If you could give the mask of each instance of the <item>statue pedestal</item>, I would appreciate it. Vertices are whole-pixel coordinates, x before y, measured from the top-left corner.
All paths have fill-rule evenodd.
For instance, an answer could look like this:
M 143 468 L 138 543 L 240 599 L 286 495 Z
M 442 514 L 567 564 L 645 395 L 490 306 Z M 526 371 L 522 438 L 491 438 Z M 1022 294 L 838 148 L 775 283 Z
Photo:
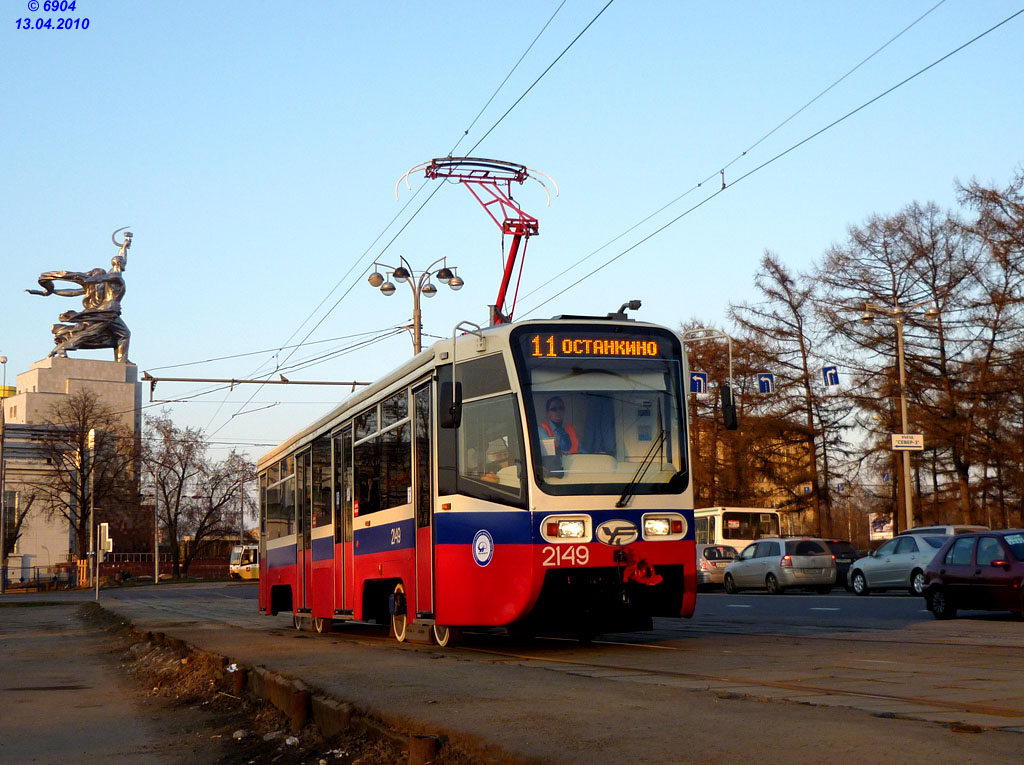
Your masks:
M 13 424 L 43 424 L 52 417 L 52 408 L 60 398 L 85 390 L 94 394 L 98 401 L 117 414 L 125 426 L 131 429 L 138 438 L 141 434 L 141 417 L 142 387 L 138 380 L 138 370 L 135 364 L 79 358 L 50 357 L 32 364 L 29 371 L 17 374 L 17 394 L 4 400 L 6 422 Z

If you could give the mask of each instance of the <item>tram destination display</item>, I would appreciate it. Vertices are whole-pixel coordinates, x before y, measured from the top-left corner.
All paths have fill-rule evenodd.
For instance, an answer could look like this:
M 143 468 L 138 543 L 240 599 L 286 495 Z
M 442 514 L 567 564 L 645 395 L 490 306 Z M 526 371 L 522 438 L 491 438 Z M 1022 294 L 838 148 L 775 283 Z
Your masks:
M 536 333 L 524 338 L 528 356 L 535 358 L 610 357 L 631 358 L 672 358 L 672 345 L 647 334 L 628 335 L 622 334 L 609 335 L 578 333 Z

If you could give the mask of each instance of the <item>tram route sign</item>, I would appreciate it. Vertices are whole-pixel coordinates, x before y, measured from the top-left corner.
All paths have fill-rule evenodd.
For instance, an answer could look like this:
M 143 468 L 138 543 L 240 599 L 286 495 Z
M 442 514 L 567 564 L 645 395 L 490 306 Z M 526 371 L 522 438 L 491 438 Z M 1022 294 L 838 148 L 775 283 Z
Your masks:
M 891 449 L 894 451 L 920 451 L 924 449 L 924 443 L 923 434 L 891 434 Z

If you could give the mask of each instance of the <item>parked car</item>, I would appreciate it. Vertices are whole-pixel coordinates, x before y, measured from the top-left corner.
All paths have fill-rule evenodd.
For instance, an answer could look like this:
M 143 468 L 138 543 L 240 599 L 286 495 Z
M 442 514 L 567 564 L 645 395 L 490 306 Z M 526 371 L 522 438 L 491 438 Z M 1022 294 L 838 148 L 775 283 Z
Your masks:
M 988 531 L 989 527 L 982 525 L 950 524 L 941 525 L 922 526 L 914 527 L 899 534 L 900 535 L 952 535 Z
M 836 580 L 836 568 L 835 559 L 823 539 L 807 538 L 765 538 L 749 545 L 726 567 L 723 582 L 726 592 L 733 593 L 745 588 L 765 588 L 771 594 L 780 594 L 790 587 L 809 588 L 823 594 L 830 592 Z
M 955 617 L 958 609 L 971 610 L 1011 611 L 1020 617 L 1024 612 L 1024 530 L 1016 529 L 957 535 L 947 539 L 925 572 L 924 594 L 928 610 L 938 619 L 949 619 Z
M 697 544 L 696 549 L 698 587 L 718 586 L 722 585 L 726 567 L 738 554 L 736 549 L 730 545 L 712 544 Z
M 851 588 L 857 595 L 867 595 L 872 591 L 892 589 L 904 589 L 915 595 L 922 595 L 924 587 L 924 570 L 949 537 L 933 535 L 915 535 L 899 535 L 887 541 L 871 554 L 854 562 L 848 572 Z
M 848 572 L 851 565 L 855 560 L 861 556 L 851 542 L 846 540 L 834 539 L 824 539 L 825 543 L 829 548 L 835 558 L 836 566 L 836 585 L 845 587 L 848 591 L 851 587 L 849 583 Z

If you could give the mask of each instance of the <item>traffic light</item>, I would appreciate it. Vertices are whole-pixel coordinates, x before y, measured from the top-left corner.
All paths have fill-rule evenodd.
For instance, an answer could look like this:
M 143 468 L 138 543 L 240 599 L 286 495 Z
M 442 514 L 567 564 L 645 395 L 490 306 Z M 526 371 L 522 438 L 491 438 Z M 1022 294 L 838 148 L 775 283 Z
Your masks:
M 113 546 L 113 541 L 109 534 L 109 524 L 105 522 L 99 524 L 99 528 L 98 533 L 99 537 L 98 546 L 98 562 L 104 561 L 104 553 L 112 552 Z
M 730 385 L 726 383 L 721 385 L 721 396 L 722 410 L 724 426 L 726 430 L 738 430 L 738 420 L 735 402 Z

